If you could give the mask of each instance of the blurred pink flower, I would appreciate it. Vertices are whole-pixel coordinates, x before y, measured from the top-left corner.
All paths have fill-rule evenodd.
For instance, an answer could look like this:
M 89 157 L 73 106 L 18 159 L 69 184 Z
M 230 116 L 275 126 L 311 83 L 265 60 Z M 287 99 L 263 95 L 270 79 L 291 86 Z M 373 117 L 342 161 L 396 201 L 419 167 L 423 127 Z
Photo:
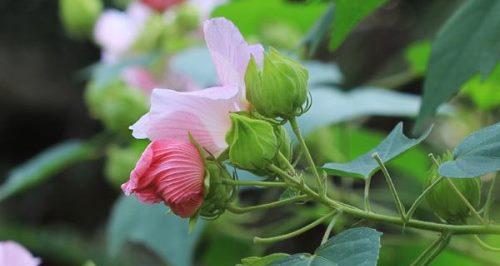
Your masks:
M 194 215 L 203 202 L 203 197 L 204 163 L 197 149 L 192 143 L 173 139 L 165 139 L 163 140 L 153 141 L 145 150 L 131 174 L 129 181 L 122 185 L 122 189 L 126 195 L 135 194 L 139 200 L 144 203 L 155 203 L 163 201 L 173 212 L 181 217 L 186 218 Z
M 172 7 L 185 1 L 186 0 L 141 0 L 141 2 L 147 5 L 151 8 L 159 12 L 162 12 Z
M 9 241 L 0 242 L 0 265 L 5 266 L 36 266 L 40 265 L 40 259 L 33 257 L 31 253 L 26 249 L 22 246 L 15 242 Z
M 152 141 L 171 138 L 187 141 L 189 132 L 206 149 L 214 155 L 220 155 L 227 147 L 225 136 L 231 125 L 229 113 L 248 109 L 248 104 L 245 99 L 245 91 L 244 76 L 251 54 L 255 57 L 258 63 L 262 65 L 263 53 L 262 45 L 248 45 L 233 23 L 223 18 L 216 18 L 204 22 L 204 33 L 207 46 L 210 51 L 220 84 L 220 86 L 192 92 L 179 92 L 168 89 L 154 89 L 151 96 L 151 110 L 131 127 L 135 138 L 148 138 Z

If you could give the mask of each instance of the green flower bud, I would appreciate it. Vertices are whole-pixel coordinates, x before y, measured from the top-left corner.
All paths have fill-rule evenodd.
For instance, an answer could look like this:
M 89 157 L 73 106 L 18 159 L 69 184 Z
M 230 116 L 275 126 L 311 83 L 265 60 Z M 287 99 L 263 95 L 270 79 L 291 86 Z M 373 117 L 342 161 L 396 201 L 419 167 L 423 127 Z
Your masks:
M 231 115 L 232 126 L 230 130 L 226 135 L 226 141 L 229 145 L 229 158 L 232 164 L 242 169 L 248 170 L 260 175 L 265 175 L 267 167 L 273 162 L 279 150 L 279 142 L 272 125 L 268 122 L 249 117 L 243 114 L 233 113 Z
M 234 180 L 233 176 L 229 174 L 226 168 L 218 163 L 210 160 L 206 160 L 205 165 L 206 173 L 204 181 L 205 183 L 205 195 L 204 202 L 200 209 L 199 213 L 202 217 L 214 219 L 221 215 L 225 211 L 227 204 L 234 200 L 235 196 L 237 195 L 236 186 L 228 184 L 222 184 L 223 180 Z
M 446 180 L 443 180 L 433 187 L 426 196 L 426 200 L 433 211 L 440 217 L 451 223 L 464 223 L 465 219 L 471 215 L 470 210 L 453 188 Z M 480 203 L 481 195 L 481 187 L 482 183 L 480 178 L 454 178 L 450 179 L 453 183 L 471 204 L 476 209 Z M 434 165 L 433 166 L 430 171 L 426 184 L 427 187 L 440 177 L 438 171 L 438 166 Z M 449 152 L 438 158 L 439 165 L 440 163 L 453 159 L 453 155 Z
M 126 86 L 123 82 L 117 82 L 104 86 L 97 86 L 93 84 L 90 84 L 85 93 L 85 99 L 92 115 L 96 118 L 101 120 L 107 128 L 115 132 L 120 132 L 126 134 L 129 132 L 128 127 L 138 120 L 148 110 L 147 97 L 143 92 L 137 89 Z
M 94 24 L 102 10 L 103 6 L 101 0 L 60 0 L 59 5 L 59 15 L 65 30 L 70 36 L 76 39 L 82 39 L 86 38 L 90 36 L 93 30 Z
M 303 106 L 307 99 L 308 93 L 307 89 L 308 75 L 308 71 L 297 62 L 280 54 L 274 49 L 271 48 L 270 52 L 265 56 L 263 70 L 260 71 L 253 57 L 250 61 L 247 68 L 245 78 L 247 99 L 259 113 L 266 117 L 271 118 L 281 117 L 286 119 L 290 117 L 299 115 L 304 112 Z
M 289 136 L 286 130 L 283 126 L 279 125 L 280 126 L 275 126 L 275 133 L 277 137 L 278 140 L 279 150 L 289 162 L 292 158 L 292 150 L 291 141 Z M 279 165 L 284 169 L 287 167 L 280 162 Z
M 143 151 L 144 151 L 148 144 L 148 142 L 144 140 L 133 140 L 133 142 L 128 146 L 123 147 L 115 145 L 112 146 L 108 149 L 106 154 L 107 156 L 104 169 L 107 180 L 115 187 L 119 189 L 122 184 L 128 181 L 131 172 L 134 168 Z

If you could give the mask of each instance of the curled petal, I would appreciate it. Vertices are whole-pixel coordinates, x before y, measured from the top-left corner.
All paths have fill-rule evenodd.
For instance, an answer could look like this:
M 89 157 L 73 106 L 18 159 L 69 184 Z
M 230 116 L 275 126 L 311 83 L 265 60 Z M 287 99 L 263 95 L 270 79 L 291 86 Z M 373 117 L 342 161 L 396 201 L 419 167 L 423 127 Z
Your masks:
M 171 209 L 176 214 L 184 218 L 192 216 L 196 212 L 203 202 L 203 181 L 205 172 L 202 158 L 194 145 L 189 142 L 172 139 L 165 139 L 163 140 L 153 141 L 146 149 L 131 174 L 130 180 L 126 183 L 122 185 L 122 189 L 126 195 L 135 194 L 140 201 L 146 203 L 153 203 L 164 201 Z

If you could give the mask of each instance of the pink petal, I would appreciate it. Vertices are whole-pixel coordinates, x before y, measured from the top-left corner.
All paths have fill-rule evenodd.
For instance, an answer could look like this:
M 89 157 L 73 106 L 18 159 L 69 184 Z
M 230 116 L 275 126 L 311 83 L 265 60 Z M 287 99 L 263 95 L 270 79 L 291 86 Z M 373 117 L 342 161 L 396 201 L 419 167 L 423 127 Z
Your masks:
M 254 58 L 255 59 L 258 66 L 262 67 L 263 65 L 264 53 L 264 49 L 262 45 L 260 44 L 256 44 L 254 45 L 250 45 L 248 48 L 251 54 Z
M 146 149 L 131 174 L 130 180 L 121 186 L 126 195 L 135 194 L 140 201 L 146 203 L 154 203 L 162 201 L 171 208 L 174 213 L 184 218 L 192 216 L 196 212 L 203 202 L 203 182 L 205 173 L 203 161 L 197 149 L 192 143 L 173 139 L 165 139 L 152 142 Z
M 26 249 L 22 246 L 17 243 L 10 241 L 0 242 L 0 265 L 11 266 L 37 266 L 41 264 L 40 259 L 33 257 L 31 253 Z
M 244 75 L 248 63 L 250 59 L 250 50 L 248 45 L 239 31 L 232 22 L 224 18 L 216 18 L 205 21 L 204 26 L 204 30 L 205 40 L 212 57 L 220 83 L 223 85 L 244 86 Z
M 144 116 L 135 124 L 131 127 L 134 137 L 146 137 L 152 140 L 158 140 L 170 138 L 182 140 L 186 141 L 189 140 L 188 133 L 191 133 L 196 140 L 201 145 L 216 156 L 220 154 L 227 146 L 225 139 L 226 132 L 230 129 L 231 123 L 229 117 L 230 112 L 238 111 L 245 107 L 238 100 L 238 88 L 233 86 L 227 86 L 225 87 L 214 87 L 203 90 L 190 92 L 181 92 L 165 89 L 155 89 L 151 96 L 151 109 L 149 113 Z

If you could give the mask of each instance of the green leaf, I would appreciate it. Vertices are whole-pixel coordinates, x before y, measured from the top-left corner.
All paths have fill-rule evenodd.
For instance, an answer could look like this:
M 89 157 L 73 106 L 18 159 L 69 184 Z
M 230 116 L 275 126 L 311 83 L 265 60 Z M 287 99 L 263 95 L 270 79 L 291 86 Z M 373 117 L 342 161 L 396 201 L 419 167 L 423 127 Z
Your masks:
M 244 36 L 260 35 L 263 30 L 267 27 L 277 23 L 291 26 L 303 33 L 307 32 L 326 9 L 328 5 L 325 3 L 315 3 L 307 4 L 278 0 L 246 0 L 244 1 L 233 1 L 225 5 L 220 6 L 212 13 L 212 17 L 225 17 L 233 22 L 237 26 Z
M 254 257 L 248 257 L 241 260 L 241 264 L 236 265 L 238 266 L 265 266 L 279 259 L 281 259 L 290 256 L 289 254 L 283 253 L 275 253 L 262 257 L 258 257 L 252 256 Z
M 331 27 L 334 17 L 334 11 L 335 9 L 333 4 L 331 4 L 326 11 L 315 24 L 307 34 L 304 38 L 303 43 L 308 45 L 309 51 L 309 57 L 312 57 L 316 52 L 321 42 L 325 37 Z
M 454 160 L 443 163 L 438 170 L 440 174 L 447 177 L 460 178 L 466 178 L 477 177 L 492 172 L 500 171 L 500 122 L 475 132 L 464 139 L 455 149 L 453 153 Z
M 474 76 L 471 80 L 467 81 L 462 87 L 462 90 L 464 94 L 469 96 L 472 99 L 476 106 L 483 110 L 488 111 L 500 107 L 500 65 L 497 65 L 490 76 L 486 79 L 482 79 L 479 75 Z
M 116 256 L 120 251 L 123 245 L 128 241 L 140 243 L 148 247 L 157 254 L 164 260 L 174 266 L 188 266 L 192 265 L 192 258 L 194 253 L 194 249 L 202 231 L 204 223 L 201 221 L 197 223 L 197 227 L 188 235 L 188 220 L 180 218 L 172 214 L 168 213 L 168 209 L 163 204 L 149 205 L 141 204 L 133 197 L 121 197 L 114 206 L 109 222 L 107 235 L 108 239 L 108 248 L 111 255 Z
M 379 7 L 387 2 L 387 0 L 334 0 L 336 9 L 331 40 L 330 41 L 330 50 L 334 50 L 338 48 L 352 30 L 357 26 L 360 21 L 369 15 Z
M 278 260 L 273 261 L 270 265 L 275 266 L 296 266 L 325 265 L 348 266 L 356 265 L 359 266 L 376 266 L 380 248 L 380 238 L 382 233 L 370 228 L 360 227 L 346 230 L 331 238 L 324 244 L 317 249 L 314 254 L 301 253 L 292 255 Z
M 419 75 L 424 75 L 426 72 L 430 54 L 431 52 L 431 43 L 428 41 L 422 41 L 420 42 L 416 42 L 407 47 L 405 51 L 405 57 L 410 66 L 410 69 L 415 73 Z
M 403 134 L 403 124 L 399 123 L 383 141 L 375 148 L 354 160 L 347 163 L 328 163 L 323 166 L 323 169 L 329 174 L 366 179 L 372 176 L 379 168 L 379 166 L 376 161 L 372 158 L 372 154 L 377 153 L 385 164 L 397 156 L 412 148 L 424 140 L 430 133 L 431 129 L 429 129 L 417 139 L 410 139 Z
M 94 155 L 94 149 L 89 145 L 81 141 L 72 140 L 57 144 L 37 155 L 33 158 L 17 167 L 10 172 L 7 177 L 7 181 L 0 187 L 0 201 L 21 192 L 38 185 L 45 181 L 52 176 L 62 170 L 66 167 L 77 162 L 91 159 Z
M 459 89 L 461 85 L 477 73 L 481 73 L 482 77 L 486 78 L 500 59 L 500 35 L 498 31 L 500 27 L 500 0 L 476 0 L 469 1 L 460 8 L 447 22 L 438 34 L 433 44 L 427 76 L 424 85 L 423 101 L 417 121 L 416 130 L 420 129 L 423 122 L 434 115 L 438 106 L 451 98 Z
M 339 125 L 319 129 L 308 137 L 308 143 L 316 156 L 315 160 L 318 165 L 328 162 L 345 162 L 353 160 L 377 146 L 386 137 L 386 133 L 375 131 L 369 129 Z M 428 157 L 428 152 L 422 147 L 417 146 L 394 159 L 390 164 L 390 170 L 396 171 L 404 177 L 408 177 L 421 182 L 425 181 L 430 165 L 430 161 Z

